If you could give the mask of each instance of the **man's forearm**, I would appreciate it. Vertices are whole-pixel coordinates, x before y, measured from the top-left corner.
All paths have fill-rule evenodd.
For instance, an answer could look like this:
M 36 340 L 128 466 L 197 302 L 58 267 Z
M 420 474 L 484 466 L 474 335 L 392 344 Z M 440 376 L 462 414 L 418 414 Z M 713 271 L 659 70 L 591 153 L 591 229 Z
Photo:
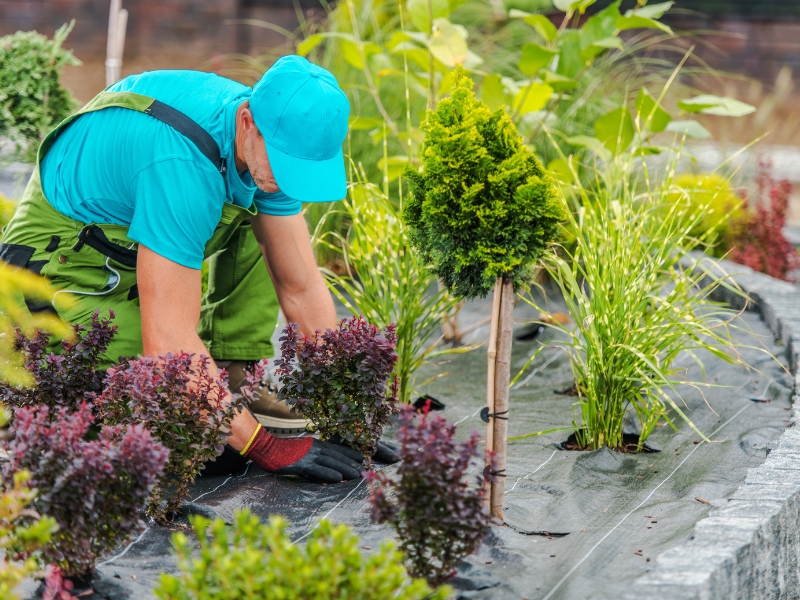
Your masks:
M 308 336 L 312 336 L 316 330 L 324 331 L 335 328 L 337 324 L 337 319 L 332 297 L 321 275 L 317 272 L 307 288 L 301 292 L 279 295 L 279 301 L 285 317 L 288 322 L 298 323 L 302 332 Z

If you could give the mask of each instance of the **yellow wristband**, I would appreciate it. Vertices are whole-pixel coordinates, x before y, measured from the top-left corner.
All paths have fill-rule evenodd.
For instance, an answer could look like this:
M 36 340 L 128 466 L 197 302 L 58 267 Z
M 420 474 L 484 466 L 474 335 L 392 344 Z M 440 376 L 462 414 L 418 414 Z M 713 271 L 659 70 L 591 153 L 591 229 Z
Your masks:
M 257 435 L 262 428 L 262 424 L 261 426 L 260 422 L 246 445 L 240 453 L 243 457 L 247 453 L 255 439 Z

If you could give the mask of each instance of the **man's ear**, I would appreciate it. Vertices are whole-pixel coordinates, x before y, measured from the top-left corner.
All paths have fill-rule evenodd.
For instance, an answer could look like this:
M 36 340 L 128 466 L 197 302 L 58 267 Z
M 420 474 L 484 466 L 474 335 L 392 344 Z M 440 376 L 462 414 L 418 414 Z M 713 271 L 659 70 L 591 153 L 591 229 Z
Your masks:
M 243 106 L 239 114 L 240 123 L 244 131 L 248 133 L 252 133 L 257 131 L 257 127 L 254 121 L 252 113 L 249 107 L 249 101 L 246 101 Z

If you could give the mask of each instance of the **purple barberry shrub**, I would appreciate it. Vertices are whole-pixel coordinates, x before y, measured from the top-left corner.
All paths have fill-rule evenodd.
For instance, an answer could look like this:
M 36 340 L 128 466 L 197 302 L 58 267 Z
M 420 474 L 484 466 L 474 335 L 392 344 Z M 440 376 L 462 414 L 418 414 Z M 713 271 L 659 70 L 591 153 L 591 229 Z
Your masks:
M 90 327 L 74 325 L 74 340 L 62 340 L 60 353 L 47 352 L 50 335 L 40 331 L 31 339 L 26 338 L 21 332 L 17 331 L 16 348 L 24 354 L 26 367 L 34 376 L 35 386 L 30 388 L 16 388 L 0 381 L 0 399 L 9 406 L 16 407 L 46 405 L 54 409 L 64 407 L 74 412 L 85 401 L 92 401 L 102 390 L 102 371 L 98 371 L 97 363 L 116 333 L 117 327 L 111 323 L 115 315 L 110 309 L 108 318 L 101 318 L 97 311 L 92 315 Z M 53 417 L 58 413 L 51 411 Z
M 223 452 L 232 419 L 254 396 L 256 387 L 263 376 L 263 366 L 258 364 L 254 373 L 249 374 L 249 384 L 243 387 L 239 394 L 231 395 L 227 388 L 227 376 L 223 371 L 219 377 L 213 375 L 211 359 L 181 352 L 153 358 L 146 356 L 132 360 L 109 369 L 104 383 L 105 389 L 94 403 L 98 416 L 104 426 L 134 423 L 141 424 L 151 432 L 155 438 L 170 450 L 170 459 L 163 476 L 153 490 L 146 511 L 149 516 L 162 523 L 167 521 L 179 507 L 206 461 L 213 460 Z
M 162 475 L 170 452 L 140 425 L 105 427 L 96 440 L 86 441 L 86 434 L 94 420 L 90 406 L 84 402 L 73 414 L 63 407 L 53 411 L 46 406 L 18 408 L 15 415 L 15 438 L 9 448 L 10 462 L 4 467 L 4 476 L 7 480 L 23 468 L 30 472 L 30 485 L 39 492 L 33 504 L 37 512 L 55 519 L 59 527 L 41 551 L 43 562 L 56 564 L 65 576 L 83 577 L 91 573 L 98 557 L 114 549 L 144 525 L 138 517 L 154 485 Z
M 474 431 L 466 442 L 458 443 L 454 440 L 456 427 L 440 416 L 431 417 L 426 413 L 417 417 L 414 406 L 404 406 L 400 413 L 398 438 L 401 459 L 394 478 L 382 472 L 368 472 L 367 479 L 373 483 L 370 495 L 372 518 L 379 523 L 388 523 L 398 534 L 401 549 L 405 553 L 409 573 L 414 577 L 424 577 L 433 586 L 441 585 L 455 575 L 455 566 L 459 560 L 475 551 L 481 542 L 492 519 L 484 500 L 486 481 L 492 479 L 491 468 L 482 468 L 482 454 L 478 450 L 480 435 Z M 471 486 L 468 475 L 469 471 L 477 473 Z
M 371 456 L 390 418 L 398 413 L 398 379 L 391 374 L 397 361 L 395 326 L 390 324 L 383 332 L 360 316 L 340 321 L 338 330 L 316 331 L 313 338 L 309 338 L 299 332 L 299 325 L 291 323 L 287 325 L 281 337 L 281 358 L 276 360 L 276 372 L 283 387 L 279 391 L 278 396 L 311 422 L 324 441 L 338 434 L 344 442 Z

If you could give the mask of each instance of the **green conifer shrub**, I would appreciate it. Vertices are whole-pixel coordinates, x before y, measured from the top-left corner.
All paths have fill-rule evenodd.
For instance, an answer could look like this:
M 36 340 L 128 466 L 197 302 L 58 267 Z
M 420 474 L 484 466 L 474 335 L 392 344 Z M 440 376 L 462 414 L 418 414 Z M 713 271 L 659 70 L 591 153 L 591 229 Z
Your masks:
M 530 282 L 534 265 L 557 232 L 557 223 L 566 217 L 556 186 L 539 161 L 524 144 L 511 119 L 502 108 L 492 112 L 472 91 L 473 83 L 461 69 L 457 71 L 452 94 L 439 102 L 435 111 L 430 111 L 422 128 L 425 133 L 421 173 L 409 168 L 406 172 L 411 192 L 404 207 L 404 218 L 409 227 L 410 241 L 423 260 L 451 292 L 462 298 L 484 297 L 494 288 L 498 276 L 513 277 L 515 289 Z
M 335 525 L 323 519 L 310 535 L 305 545 L 293 544 L 287 532 L 287 523 L 281 516 L 272 516 L 268 524 L 263 524 L 248 509 L 236 512 L 231 528 L 221 519 L 210 520 L 197 516 L 191 519 L 197 537 L 198 553 L 193 556 L 192 547 L 184 533 L 175 533 L 173 540 L 180 575 L 162 574 L 154 593 L 160 600 L 224 600 L 244 598 L 279 598 L 287 600 L 383 600 L 389 598 L 400 600 L 443 600 L 449 596 L 449 587 L 432 591 L 423 579 L 410 579 L 402 564 L 403 556 L 391 542 L 385 542 L 377 552 L 365 557 L 359 549 L 359 538 L 345 525 Z
M 10 138 L 16 147 L 11 158 L 33 164 L 39 143 L 51 129 L 75 110 L 77 102 L 69 91 L 59 81 L 61 70 L 66 65 L 81 65 L 80 61 L 69 51 L 62 48 L 63 43 L 74 25 L 74 21 L 61 27 L 56 32 L 52 40 L 36 32 L 19 32 L 0 38 L 0 136 Z

